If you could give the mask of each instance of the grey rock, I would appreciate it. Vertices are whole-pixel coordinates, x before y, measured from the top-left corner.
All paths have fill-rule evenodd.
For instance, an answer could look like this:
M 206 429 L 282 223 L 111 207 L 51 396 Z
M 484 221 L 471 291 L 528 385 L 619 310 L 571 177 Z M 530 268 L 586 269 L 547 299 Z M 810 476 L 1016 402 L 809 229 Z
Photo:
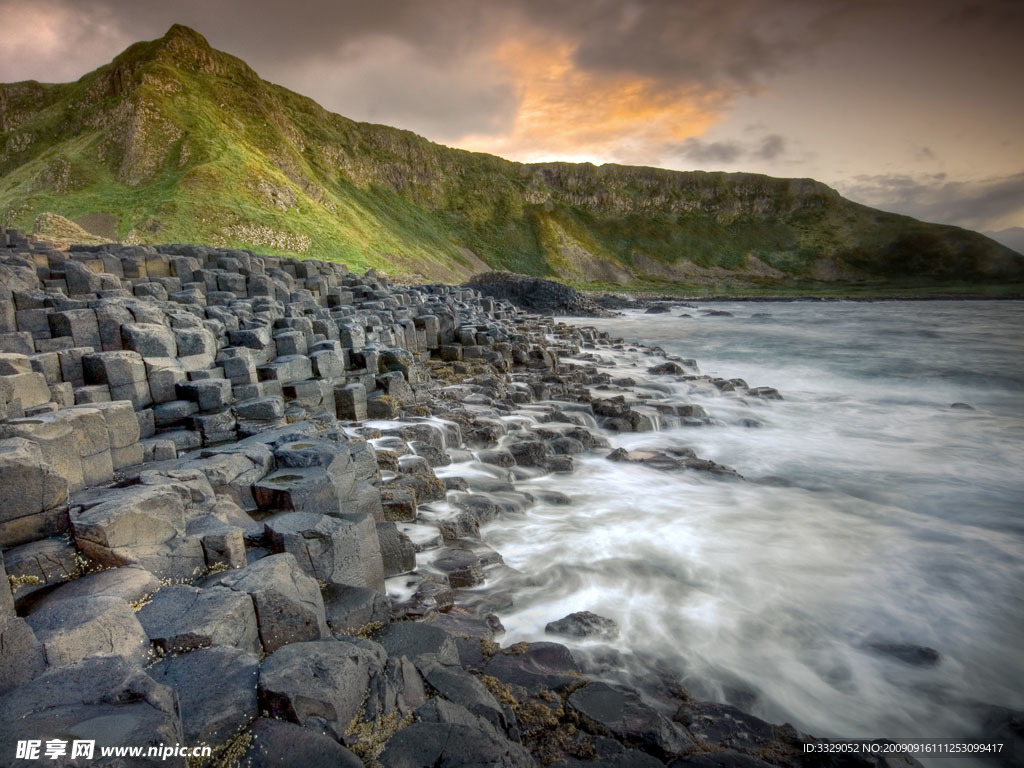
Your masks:
M 280 768 L 286 759 L 288 765 L 316 767 L 321 766 L 336 768 L 363 768 L 363 762 L 353 753 L 330 737 L 316 731 L 288 722 L 271 718 L 261 718 L 254 721 L 249 728 L 252 739 L 248 748 L 237 764 L 239 768 Z
M 333 583 L 326 586 L 323 591 L 326 621 L 332 633 L 336 636 L 343 636 L 376 622 L 385 624 L 390 620 L 391 606 L 390 599 L 383 593 L 374 589 Z
M 544 642 L 535 642 L 513 651 L 505 649 L 491 657 L 484 668 L 486 674 L 496 678 L 504 683 L 519 686 L 534 694 L 547 690 L 564 691 L 581 681 L 580 670 L 568 649 L 560 644 Z
M 159 590 L 138 612 L 138 619 L 150 640 L 164 653 L 180 653 L 200 648 L 223 646 L 235 648 L 257 654 L 261 649 L 257 626 L 257 619 L 252 599 L 246 594 L 221 587 L 202 589 L 186 585 L 170 585 Z
M 693 741 L 678 727 L 650 706 L 644 703 L 636 692 L 630 689 L 601 682 L 592 682 L 570 695 L 568 702 L 570 709 L 577 713 L 585 730 L 604 735 L 610 735 L 624 744 L 651 754 L 663 760 L 692 751 L 695 747 Z
M 125 765 L 123 758 L 99 759 L 101 748 L 131 745 L 147 748 L 184 742 L 174 691 L 156 682 L 135 665 L 116 655 L 90 657 L 61 668 L 51 670 L 10 692 L 0 700 L 0 753 L 8 757 L 15 754 L 16 742 L 26 738 L 26 734 L 45 734 L 45 738 L 67 740 L 87 738 L 96 742 L 95 759 L 82 764 L 115 768 Z M 140 757 L 132 759 L 132 766 L 156 766 L 186 768 L 185 758 Z M 35 765 L 38 761 L 24 761 L 25 766 Z
M 478 556 L 469 549 L 445 549 L 438 557 L 431 561 L 431 566 L 445 575 L 453 588 L 461 588 L 475 586 L 484 582 L 483 566 Z
M 66 583 L 44 597 L 35 609 L 50 602 L 66 599 L 80 600 L 92 597 L 114 597 L 122 599 L 130 604 L 140 602 L 153 593 L 159 588 L 159 581 L 148 571 L 138 566 L 128 566 L 119 568 L 110 568 L 94 573 L 87 574 Z
M 379 758 L 380 764 L 385 768 L 529 768 L 538 764 L 522 746 L 472 726 L 448 723 L 418 722 L 397 732 L 387 743 Z
M 81 567 L 78 561 L 78 551 L 65 538 L 51 538 L 24 544 L 10 549 L 4 555 L 7 571 L 10 576 L 20 580 L 19 584 L 13 588 L 14 596 L 19 605 L 24 604 L 28 596 L 38 591 L 67 581 L 76 577 L 79 573 Z
M 123 325 L 121 329 L 122 341 L 124 349 L 139 353 L 142 357 L 175 358 L 178 353 L 174 332 L 166 326 L 152 323 L 133 323 Z
M 258 716 L 257 684 L 259 677 L 259 656 L 236 648 L 215 647 L 199 649 L 189 653 L 167 657 L 147 669 L 148 673 L 156 682 L 171 687 L 178 694 L 184 738 L 187 743 L 223 744 Z
M 431 688 L 447 699 L 464 707 L 473 714 L 485 719 L 498 729 L 504 731 L 515 725 L 491 693 L 478 678 L 458 666 L 441 664 L 436 660 L 427 660 L 422 657 L 420 661 L 413 661 Z
M 265 652 L 270 653 L 287 644 L 320 639 L 328 635 L 322 596 L 316 581 L 304 574 L 292 554 L 284 553 L 263 558 L 241 569 L 220 574 L 214 581 L 238 592 L 244 592 L 252 597 L 256 611 L 260 639 Z
M 125 489 L 117 494 L 110 494 L 111 500 L 72 515 L 71 523 L 77 547 L 96 562 L 107 566 L 139 565 L 160 578 L 190 578 L 205 569 L 205 559 L 200 538 L 185 535 L 186 507 L 181 488 L 171 485 L 143 486 Z
M 0 484 L 6 491 L 0 495 L 0 524 L 46 510 L 63 503 L 67 500 L 69 483 L 44 457 L 40 445 L 29 439 L 16 437 L 0 441 Z
M 392 522 L 376 524 L 383 565 L 384 577 L 389 577 L 412 571 L 416 568 L 415 546 L 408 536 L 398 530 L 397 526 Z
M 418 622 L 396 622 L 389 625 L 376 635 L 375 639 L 387 652 L 390 657 L 404 656 L 416 662 L 436 661 L 444 665 L 458 665 L 459 661 L 458 649 L 453 637 L 442 629 Z
M 120 598 L 99 596 L 82 599 L 63 600 L 49 602 L 30 615 L 27 620 L 43 647 L 48 666 L 53 667 L 67 665 L 96 654 L 118 654 L 138 666 L 146 661 L 149 645 L 145 632 L 128 604 Z
M 618 637 L 619 632 L 617 624 L 612 620 L 587 611 L 583 611 L 570 614 L 556 621 L 550 622 L 545 626 L 545 633 L 576 638 L 594 638 L 612 640 Z
M 335 517 L 307 512 L 293 512 L 276 515 L 265 521 L 267 536 L 273 552 L 288 552 L 295 556 L 300 568 L 318 581 L 368 587 L 377 590 L 383 589 L 384 570 L 376 528 L 372 517 L 366 515 Z
M 349 643 L 331 639 L 319 641 L 295 643 L 278 649 L 264 660 L 260 671 L 259 690 L 261 707 L 272 716 L 326 732 L 339 741 L 344 741 L 346 730 L 359 713 L 369 687 L 371 675 L 382 673 L 381 661 L 372 653 Z
M 12 604 L 9 610 L 0 611 L 0 698 L 8 691 L 31 680 L 41 674 L 46 669 L 46 658 L 42 647 L 29 624 L 22 618 L 14 616 Z M 2 567 L 0 567 L 0 576 L 6 581 Z

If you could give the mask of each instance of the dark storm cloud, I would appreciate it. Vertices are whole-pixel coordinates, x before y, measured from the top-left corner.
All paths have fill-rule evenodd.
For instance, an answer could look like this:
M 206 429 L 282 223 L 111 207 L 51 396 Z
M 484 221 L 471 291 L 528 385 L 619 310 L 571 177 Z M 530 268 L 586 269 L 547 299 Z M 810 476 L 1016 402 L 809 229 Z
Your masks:
M 690 138 L 680 144 L 677 151 L 679 155 L 700 164 L 732 163 L 745 153 L 743 149 L 738 142 L 707 142 L 694 138 Z
M 954 223 L 973 229 L 985 230 L 995 228 L 1002 219 L 1024 215 L 1024 171 L 1011 175 L 974 181 L 949 181 L 944 174 L 913 176 L 903 174 L 891 175 L 861 175 L 840 186 L 840 191 L 853 199 L 884 209 L 906 214 L 927 221 Z
M 683 158 L 699 165 L 720 166 L 734 164 L 739 161 L 754 158 L 762 160 L 772 160 L 784 155 L 786 148 L 786 139 L 778 134 L 768 134 L 753 142 L 733 141 L 706 141 L 696 138 L 691 138 L 666 149 L 665 153 Z
M 753 154 L 757 157 L 764 160 L 771 160 L 777 158 L 785 152 L 786 146 L 785 138 L 777 134 L 770 134 L 763 138 L 759 147 Z

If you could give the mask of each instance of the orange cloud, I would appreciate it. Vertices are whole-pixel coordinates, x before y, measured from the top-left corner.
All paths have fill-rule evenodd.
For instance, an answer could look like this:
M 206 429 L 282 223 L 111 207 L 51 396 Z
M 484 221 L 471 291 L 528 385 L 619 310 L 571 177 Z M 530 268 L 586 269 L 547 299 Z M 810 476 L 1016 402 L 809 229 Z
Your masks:
M 465 149 L 487 152 L 526 162 L 558 159 L 579 161 L 657 164 L 668 147 L 703 133 L 718 120 L 722 94 L 668 86 L 654 79 L 621 74 L 593 73 L 575 67 L 573 60 L 575 43 L 535 39 L 509 41 L 496 48 L 496 61 L 512 78 L 519 95 L 519 106 L 512 128 L 504 134 L 463 136 L 454 143 Z

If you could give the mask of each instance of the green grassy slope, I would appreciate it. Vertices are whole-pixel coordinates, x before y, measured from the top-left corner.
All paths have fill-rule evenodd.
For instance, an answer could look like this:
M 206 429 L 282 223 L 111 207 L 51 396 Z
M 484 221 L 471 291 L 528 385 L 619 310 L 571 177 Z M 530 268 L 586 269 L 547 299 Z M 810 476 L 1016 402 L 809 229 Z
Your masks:
M 759 287 L 815 280 L 879 283 L 986 283 L 1024 280 L 1024 258 L 977 233 L 917 221 L 854 204 L 815 180 L 566 163 L 521 164 L 437 145 L 407 131 L 352 121 L 328 112 L 309 99 L 260 79 L 244 62 L 213 49 L 195 31 L 176 25 L 160 40 L 135 44 L 107 65 L 70 84 L 20 83 L 0 86 L 0 213 L 6 225 L 29 229 L 42 211 L 74 218 L 105 213 L 117 237 L 130 242 L 197 242 L 344 261 L 352 266 L 454 281 L 488 266 L 559 278 L 584 285 L 714 285 L 725 281 Z

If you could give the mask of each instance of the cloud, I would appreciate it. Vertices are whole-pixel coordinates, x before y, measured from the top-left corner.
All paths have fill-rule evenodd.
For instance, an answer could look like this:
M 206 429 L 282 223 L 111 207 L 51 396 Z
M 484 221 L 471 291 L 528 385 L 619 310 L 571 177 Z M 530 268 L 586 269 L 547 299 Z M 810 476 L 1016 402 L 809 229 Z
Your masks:
M 751 141 L 727 140 L 709 141 L 691 137 L 677 144 L 666 153 L 701 166 L 723 167 L 751 160 L 771 161 L 779 158 L 786 153 L 786 139 L 779 134 L 771 133 Z
M 765 160 L 772 160 L 778 157 L 784 153 L 786 148 L 786 141 L 781 135 L 775 134 L 769 134 L 762 139 L 760 147 L 753 153 L 756 157 Z
M 912 176 L 905 174 L 883 175 L 859 175 L 837 187 L 847 197 L 872 206 L 905 214 L 924 220 L 951 223 L 977 230 L 997 230 L 1024 219 L 1024 171 L 1010 175 L 970 181 L 949 180 L 945 173 Z
M 135 0 L 0 0 L 0 18 L 4 18 L 6 52 L 0 50 L 0 82 L 38 76 L 53 80 L 70 80 L 105 62 L 133 41 L 158 37 L 174 22 L 195 27 L 216 47 L 243 58 L 262 76 L 298 91 L 347 116 L 412 129 L 433 139 L 521 159 L 586 158 L 624 162 L 659 163 L 663 146 L 701 135 L 720 119 L 738 94 L 757 92 L 767 78 L 804 58 L 823 36 L 818 34 L 846 3 L 821 6 L 808 0 L 789 0 L 768 10 L 757 0 L 667 2 L 663 0 L 549 2 L 545 0 L 507 0 L 501 4 L 461 0 L 384 0 L 370 4 L 361 0 L 178 0 L 174 3 L 140 3 Z
M 737 141 L 720 141 L 706 142 L 696 138 L 689 138 L 679 146 L 678 151 L 681 156 L 700 164 L 709 163 L 730 164 L 746 153 Z

